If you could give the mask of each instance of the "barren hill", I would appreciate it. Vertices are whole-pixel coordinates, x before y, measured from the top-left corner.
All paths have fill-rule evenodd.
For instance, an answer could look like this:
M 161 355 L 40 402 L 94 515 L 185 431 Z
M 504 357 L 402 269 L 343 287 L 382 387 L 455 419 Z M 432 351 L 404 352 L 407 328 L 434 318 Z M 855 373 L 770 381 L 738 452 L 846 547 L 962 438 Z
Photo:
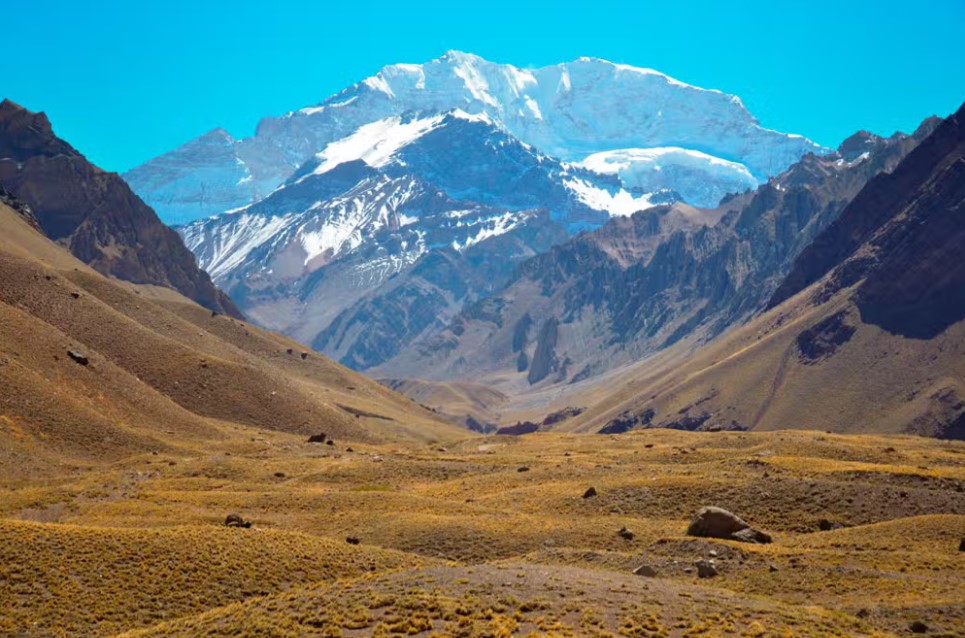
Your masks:
M 0 204 L 0 377 L 4 390 L 0 396 L 0 457 L 8 473 L 48 467 L 67 461 L 78 463 L 161 449 L 175 449 L 204 440 L 223 440 L 240 427 L 305 434 L 324 432 L 337 440 L 391 441 L 447 439 L 460 431 L 407 399 L 288 340 L 231 317 L 209 311 L 169 289 L 135 285 L 106 278 L 42 235 L 19 212 Z

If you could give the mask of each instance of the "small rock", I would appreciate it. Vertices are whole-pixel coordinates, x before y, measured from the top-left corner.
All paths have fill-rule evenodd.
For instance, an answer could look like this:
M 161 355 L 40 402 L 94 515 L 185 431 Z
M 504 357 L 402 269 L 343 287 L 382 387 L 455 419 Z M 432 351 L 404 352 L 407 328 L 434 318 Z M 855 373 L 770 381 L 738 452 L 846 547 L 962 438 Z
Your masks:
M 863 608 L 858 610 L 855 614 L 856 617 L 862 619 L 867 618 L 870 614 L 869 610 L 865 608 Z
M 965 552 L 965 536 L 963 536 L 960 542 L 959 547 L 959 552 Z
M 527 472 L 531 469 L 527 466 L 522 466 L 518 468 L 517 467 L 517 472 Z
M 709 556 L 713 558 L 715 558 L 718 556 L 718 552 L 715 550 L 710 550 L 708 553 Z
M 632 541 L 635 537 L 635 535 L 632 531 L 625 527 L 622 527 L 617 533 L 620 537 L 628 541 Z
M 71 292 L 70 294 L 73 299 L 79 299 L 81 295 L 80 294 L 79 292 Z
M 597 496 L 597 492 L 595 488 L 591 486 L 584 492 L 583 497 L 585 499 L 591 498 Z
M 353 448 L 352 447 L 348 447 L 347 449 L 346 447 L 346 452 L 350 453 L 354 452 Z
M 324 433 L 318 433 L 320 434 L 311 435 L 306 442 L 311 443 L 324 443 L 328 435 Z
M 771 573 L 779 571 L 777 567 L 776 566 L 772 564 L 773 565 L 769 565 L 768 569 Z
M 914 633 L 926 633 L 928 630 L 928 626 L 924 623 L 920 621 L 914 621 L 909 625 L 910 630 Z
M 701 559 L 695 562 L 697 570 L 698 577 L 703 578 L 709 578 L 717 576 L 718 572 L 712 560 L 710 561 Z
M 77 363 L 83 366 L 88 366 L 89 362 L 88 358 L 84 355 L 73 350 L 69 350 L 67 354 L 73 360 Z
M 285 478 L 286 476 L 287 475 L 283 472 L 275 472 L 274 475 L 277 478 Z
M 689 574 L 693 572 L 693 568 L 689 567 L 685 567 L 684 569 L 683 567 L 683 572 Z
M 286 351 L 286 352 L 288 355 L 292 355 L 294 352 L 292 348 L 288 348 Z
M 347 543 L 352 545 L 356 545 L 360 544 L 360 539 L 354 536 L 350 536 L 345 539 Z
M 844 527 L 839 523 L 835 522 L 828 519 L 820 519 L 818 522 L 818 527 L 820 531 L 830 531 Z
M 645 577 L 656 577 L 657 573 L 655 569 L 648 565 L 641 565 L 633 570 L 632 574 Z
M 308 357 L 308 352 L 306 352 L 302 351 L 300 356 L 302 360 L 306 360 Z
M 334 441 L 331 439 L 328 440 L 324 443 L 329 446 L 334 446 Z

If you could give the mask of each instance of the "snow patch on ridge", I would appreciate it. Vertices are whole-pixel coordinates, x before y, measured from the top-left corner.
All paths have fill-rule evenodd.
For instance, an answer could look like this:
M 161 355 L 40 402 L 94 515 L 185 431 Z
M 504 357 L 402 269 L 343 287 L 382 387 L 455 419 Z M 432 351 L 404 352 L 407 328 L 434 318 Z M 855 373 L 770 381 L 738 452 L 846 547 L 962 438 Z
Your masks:
M 637 197 L 622 189 L 614 193 L 594 186 L 585 180 L 577 178 L 572 178 L 564 181 L 564 185 L 574 193 L 581 202 L 594 209 L 608 212 L 612 216 L 627 216 L 655 205 L 650 202 L 650 194 Z
M 394 154 L 401 148 L 437 127 L 445 116 L 438 115 L 432 117 L 405 121 L 399 116 L 389 117 L 363 126 L 347 137 L 331 143 L 322 151 L 315 156 L 320 162 L 314 170 L 313 174 L 322 174 L 343 163 L 360 159 L 373 168 L 384 166 Z

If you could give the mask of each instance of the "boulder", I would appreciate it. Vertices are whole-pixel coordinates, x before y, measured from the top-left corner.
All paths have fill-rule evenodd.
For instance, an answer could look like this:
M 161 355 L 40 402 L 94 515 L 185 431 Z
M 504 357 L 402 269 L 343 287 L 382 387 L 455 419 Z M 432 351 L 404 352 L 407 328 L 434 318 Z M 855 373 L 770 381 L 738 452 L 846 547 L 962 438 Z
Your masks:
M 360 544 L 360 539 L 354 536 L 350 536 L 345 539 L 347 543 L 352 545 L 356 545 Z
M 840 523 L 827 519 L 820 519 L 818 522 L 818 527 L 820 531 L 831 531 L 845 527 Z
M 89 363 L 89 359 L 84 355 L 73 350 L 69 350 L 67 354 L 74 361 L 79 364 L 86 367 Z
M 312 443 L 324 443 L 328 435 L 324 433 L 320 433 L 318 434 L 312 435 L 308 438 L 307 442 Z
M 634 570 L 632 574 L 645 577 L 656 577 L 657 573 L 655 569 L 648 565 L 641 565 Z
M 622 527 L 617 533 L 620 537 L 628 541 L 632 541 L 635 537 L 635 535 L 632 531 L 625 527 Z
M 583 497 L 584 499 L 591 498 L 597 496 L 597 492 L 595 488 L 591 486 L 584 492 Z
M 698 578 L 709 578 L 717 576 L 718 572 L 713 561 L 711 560 L 700 559 L 695 562 L 695 566 L 697 569 Z
M 718 507 L 708 506 L 702 508 L 696 513 L 687 530 L 687 534 L 691 536 L 716 538 L 746 542 L 767 543 L 771 542 L 770 536 L 753 528 L 737 515 Z
M 233 513 L 228 515 L 225 520 L 224 525 L 231 527 L 240 527 L 249 528 L 253 525 L 250 521 L 246 521 L 238 514 Z

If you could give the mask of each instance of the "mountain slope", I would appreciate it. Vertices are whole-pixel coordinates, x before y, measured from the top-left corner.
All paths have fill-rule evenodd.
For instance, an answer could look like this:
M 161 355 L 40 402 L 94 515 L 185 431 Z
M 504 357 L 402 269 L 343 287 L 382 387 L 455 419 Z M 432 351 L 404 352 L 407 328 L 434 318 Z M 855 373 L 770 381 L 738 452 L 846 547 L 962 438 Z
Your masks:
M 862 132 L 845 141 L 834 155 L 808 156 L 754 192 L 732 197 L 715 210 L 701 210 L 679 205 L 648 210 L 569 241 L 521 265 L 513 279 L 501 292 L 463 311 L 446 331 L 413 345 L 373 371 L 383 377 L 426 377 L 437 380 L 489 376 L 505 391 L 516 394 L 533 384 L 577 381 L 649 355 L 690 335 L 704 341 L 743 321 L 764 306 L 800 251 L 831 222 L 872 176 L 890 169 L 934 127 L 934 121 L 925 122 L 914 136 L 898 135 L 885 139 Z
M 204 266 L 254 320 L 299 339 L 360 370 L 381 363 L 411 342 L 441 328 L 464 305 L 496 290 L 511 274 L 514 265 L 568 238 L 566 230 L 599 225 L 611 215 L 606 201 L 645 209 L 651 198 L 630 196 L 614 179 L 561 163 L 516 140 L 484 117 L 457 111 L 443 115 L 393 117 L 329 145 L 304 165 L 287 182 L 262 201 L 241 210 L 183 226 L 179 231 Z
M 735 186 L 756 184 L 785 168 L 806 153 L 821 150 L 807 139 L 763 129 L 735 96 L 687 85 L 654 71 L 588 58 L 533 70 L 489 62 L 473 55 L 453 51 L 424 64 L 394 64 L 316 105 L 260 122 L 254 136 L 237 141 L 218 129 L 126 173 L 124 178 L 170 223 L 184 223 L 254 202 L 288 179 L 299 166 L 330 144 L 347 137 L 367 125 L 413 112 L 444 113 L 456 109 L 487 117 L 521 141 L 568 162 L 580 162 L 595 153 L 624 150 L 622 174 L 632 174 L 639 184 L 657 180 L 693 204 L 710 206 Z
M 45 115 L 28 111 L 8 100 L 0 102 L 0 184 L 29 206 L 46 234 L 69 248 L 73 254 L 99 272 L 136 283 L 161 285 L 172 288 L 212 310 L 240 318 L 240 313 L 231 301 L 212 284 L 207 274 L 199 269 L 193 255 L 186 248 L 178 235 L 159 221 L 154 212 L 137 197 L 117 174 L 104 172 L 91 164 L 66 142 L 56 137 Z
M 965 308 L 961 291 L 965 290 L 965 268 L 960 258 L 965 222 L 965 107 L 945 120 L 891 172 L 875 176 L 799 258 L 771 301 L 771 310 L 679 365 L 651 362 L 650 370 L 598 403 L 601 408 L 592 418 L 574 420 L 572 428 L 592 430 L 614 423 L 692 428 L 731 427 L 770 429 L 792 427 L 846 431 L 906 432 L 965 439 Z
M 156 449 L 177 450 L 205 441 L 239 437 L 239 432 L 272 430 L 305 435 L 323 431 L 336 438 L 366 441 L 427 440 L 457 436 L 460 432 L 403 397 L 310 351 L 302 355 L 298 344 L 223 315 L 216 315 L 168 289 L 126 284 L 100 275 L 39 233 L 18 213 L 0 204 L 0 374 L 4 391 L 0 397 L 0 466 L 22 475 L 67 462 L 83 464 Z

